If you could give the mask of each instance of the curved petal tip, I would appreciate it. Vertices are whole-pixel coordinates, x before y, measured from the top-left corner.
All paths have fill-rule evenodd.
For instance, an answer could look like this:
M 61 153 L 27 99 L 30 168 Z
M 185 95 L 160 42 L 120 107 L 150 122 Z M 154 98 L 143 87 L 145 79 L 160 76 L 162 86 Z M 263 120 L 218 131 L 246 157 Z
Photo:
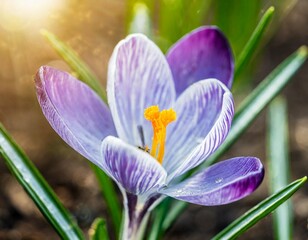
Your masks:
M 238 157 L 217 163 L 184 181 L 178 184 L 162 190 L 161 192 L 177 199 L 201 205 L 210 206 L 227 204 L 236 201 L 249 195 L 260 185 L 264 177 L 264 169 L 260 159 L 253 157 Z
M 167 54 L 167 59 L 172 71 L 175 83 L 176 90 L 178 95 L 185 90 L 188 86 L 197 81 L 210 78 L 214 78 L 218 79 L 226 85 L 230 89 L 233 81 L 234 67 L 234 61 L 232 51 L 227 39 L 221 31 L 215 26 L 204 26 L 194 30 L 183 37 L 171 47 Z

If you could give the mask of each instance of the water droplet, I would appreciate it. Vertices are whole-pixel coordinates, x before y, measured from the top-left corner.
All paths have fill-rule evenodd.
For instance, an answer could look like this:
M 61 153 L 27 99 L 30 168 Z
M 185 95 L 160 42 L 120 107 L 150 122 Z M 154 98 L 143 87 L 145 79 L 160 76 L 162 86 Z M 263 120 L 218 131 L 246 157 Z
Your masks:
M 176 192 L 176 194 L 180 194 L 184 191 L 182 189 L 178 189 Z
M 223 178 L 217 178 L 215 181 L 215 183 L 221 183 L 223 180 Z

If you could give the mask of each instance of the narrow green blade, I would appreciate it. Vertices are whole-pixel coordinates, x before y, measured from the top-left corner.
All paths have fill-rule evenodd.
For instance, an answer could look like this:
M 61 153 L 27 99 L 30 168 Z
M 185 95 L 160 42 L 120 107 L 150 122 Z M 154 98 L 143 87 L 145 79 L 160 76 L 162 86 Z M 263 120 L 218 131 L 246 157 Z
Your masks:
M 166 218 L 170 213 L 169 209 L 173 209 L 170 204 L 171 203 L 171 199 L 169 198 L 167 198 L 156 208 L 154 214 L 152 214 L 153 219 L 152 222 L 150 230 L 150 232 L 147 237 L 148 240 L 156 240 L 161 239 L 163 231 L 162 232 L 163 225 L 162 227 L 163 222 L 162 220 Z
M 231 129 L 225 141 L 212 156 L 208 159 L 200 166 L 195 170 L 197 171 L 216 162 L 236 141 L 251 124 L 253 121 L 259 114 L 283 88 L 291 79 L 292 77 L 302 65 L 307 57 L 307 48 L 303 46 L 279 65 L 267 78 L 262 81 L 259 85 L 244 101 L 239 108 L 235 115 Z M 177 201 L 174 205 L 173 215 L 168 216 L 168 221 L 164 221 L 163 225 L 163 229 L 167 230 L 178 217 L 188 204 Z
M 40 210 L 41 212 L 57 232 L 61 238 L 66 240 L 79 239 L 84 239 L 82 233 L 68 212 L 63 206 L 51 188 L 33 164 L 24 153 L 17 145 L 5 130 L 0 123 L 0 153 L 10 170 Z
M 283 189 L 277 193 L 269 197 L 251 209 L 239 218 L 237 219 L 226 228 L 213 238 L 212 240 L 225 239 L 234 239 L 251 227 L 260 220 L 266 216 L 291 197 L 306 181 L 307 177 L 306 176 L 293 182 Z
M 108 213 L 110 214 L 113 224 L 116 236 L 119 236 L 120 231 L 121 227 L 122 211 L 116 192 L 112 181 L 102 170 L 95 165 L 91 163 L 91 167 L 96 176 L 98 180 L 99 185 L 103 194 L 104 199 L 108 208 Z
M 188 204 L 185 202 L 181 201 L 177 201 L 173 200 L 174 203 L 173 204 L 171 209 L 163 220 L 162 227 L 163 230 L 165 231 L 172 225 L 175 220 L 176 219 L 178 218 L 180 213 L 184 211 L 186 208 Z
M 128 32 L 131 33 L 142 33 L 149 37 L 150 38 L 152 38 L 152 26 L 150 14 L 150 11 L 146 4 L 141 2 L 136 2 L 138 3 L 135 3 L 132 9 L 132 13 L 131 20 L 128 27 Z
M 156 4 L 155 0 L 126 0 L 126 15 L 125 20 L 126 28 L 128 33 L 131 33 L 130 28 L 131 30 L 131 24 L 134 20 L 136 14 L 135 7 L 135 6 L 139 4 L 144 6 L 147 10 L 148 16 L 152 24 L 153 11 L 154 12 L 156 8 Z
M 75 51 L 53 34 L 52 33 L 47 31 L 48 30 L 42 30 L 41 33 L 48 41 L 51 45 L 57 52 L 66 62 L 77 74 L 78 79 L 84 82 L 88 85 L 95 91 L 96 91 L 101 98 L 102 98 L 105 103 L 107 103 L 107 99 L 105 90 L 103 90 L 97 78 L 87 65 L 80 58 Z
M 258 21 L 259 14 L 262 8 L 262 1 L 233 0 L 214 0 L 213 3 L 214 8 L 210 14 L 214 16 L 211 24 L 217 25 L 222 31 L 230 42 L 233 51 L 236 59 L 251 35 Z
M 185 17 L 185 21 L 184 19 L 181 29 L 182 36 L 183 35 L 187 33 L 200 26 L 204 25 L 205 19 L 207 15 L 209 8 L 211 4 L 212 0 L 192 0 L 188 1 L 184 1 L 184 6 L 185 12 L 184 10 Z
M 212 0 L 192 0 L 188 1 L 184 0 L 159 0 L 158 32 L 158 36 L 156 40 L 163 52 L 166 52 L 169 47 L 185 34 L 198 27 L 203 25 Z
M 235 77 L 233 78 L 237 79 L 237 77 L 242 71 L 249 61 L 250 61 L 258 46 L 261 41 L 265 31 L 269 25 L 273 16 L 274 12 L 274 7 L 271 7 L 267 9 L 267 10 L 264 14 L 261 19 L 248 41 L 239 55 L 236 62 L 235 67 Z
M 106 222 L 105 220 L 101 218 L 97 218 L 92 224 L 92 225 L 89 231 L 89 236 L 90 240 L 109 240 L 109 237 L 106 226 Z
M 270 190 L 271 194 L 272 194 L 278 191 L 288 184 L 289 180 L 289 171 L 288 146 L 288 130 L 287 111 L 287 107 L 285 99 L 281 97 L 278 97 L 271 103 L 269 108 L 268 131 L 268 156 L 270 167 L 269 171 L 270 179 Z M 285 240 L 292 239 L 292 210 L 291 201 L 287 201 L 287 202 L 281 205 L 273 214 L 274 225 L 275 235 L 275 239 Z
M 185 19 L 183 19 L 184 7 L 184 0 L 179 0 L 175 1 L 171 0 L 160 0 L 159 3 L 160 3 L 159 16 L 159 37 L 164 45 L 159 46 L 165 51 L 175 42 L 182 36 L 182 29 L 183 21 L 185 21 Z

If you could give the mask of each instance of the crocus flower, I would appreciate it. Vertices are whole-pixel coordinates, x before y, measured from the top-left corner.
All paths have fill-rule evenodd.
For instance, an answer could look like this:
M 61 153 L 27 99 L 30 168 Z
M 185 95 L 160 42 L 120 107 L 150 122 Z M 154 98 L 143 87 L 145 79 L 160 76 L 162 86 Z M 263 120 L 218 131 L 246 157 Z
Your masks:
M 256 189 L 261 182 L 264 174 L 263 167 L 259 159 L 252 157 L 237 157 L 217 163 L 183 180 L 183 175 L 203 162 L 223 143 L 229 131 L 234 112 L 234 104 L 230 90 L 233 78 L 233 58 L 228 42 L 217 27 L 201 27 L 186 35 L 173 46 L 165 56 L 155 44 L 142 34 L 133 34 L 121 41 L 115 48 L 109 63 L 107 89 L 109 108 L 96 93 L 85 84 L 67 73 L 45 66 L 40 68 L 36 76 L 37 96 L 44 114 L 55 131 L 74 149 L 106 172 L 117 184 L 123 193 L 126 212 L 124 239 L 138 239 L 138 227 L 147 214 L 165 195 L 188 202 L 207 206 L 227 204 L 247 196 Z

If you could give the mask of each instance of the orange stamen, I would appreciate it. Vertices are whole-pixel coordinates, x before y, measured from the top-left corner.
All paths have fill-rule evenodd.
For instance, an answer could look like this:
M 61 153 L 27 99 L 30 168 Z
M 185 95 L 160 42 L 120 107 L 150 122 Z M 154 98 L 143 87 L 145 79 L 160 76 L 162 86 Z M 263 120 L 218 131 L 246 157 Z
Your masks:
M 165 147 L 166 133 L 166 128 L 168 124 L 176 120 L 176 112 L 172 109 L 165 110 L 159 111 L 159 107 L 157 106 L 151 106 L 144 110 L 144 117 L 152 123 L 153 131 L 153 135 L 151 152 L 150 154 L 155 158 L 162 164 L 163 160 Z M 157 153 L 157 151 L 159 145 L 159 149 Z

